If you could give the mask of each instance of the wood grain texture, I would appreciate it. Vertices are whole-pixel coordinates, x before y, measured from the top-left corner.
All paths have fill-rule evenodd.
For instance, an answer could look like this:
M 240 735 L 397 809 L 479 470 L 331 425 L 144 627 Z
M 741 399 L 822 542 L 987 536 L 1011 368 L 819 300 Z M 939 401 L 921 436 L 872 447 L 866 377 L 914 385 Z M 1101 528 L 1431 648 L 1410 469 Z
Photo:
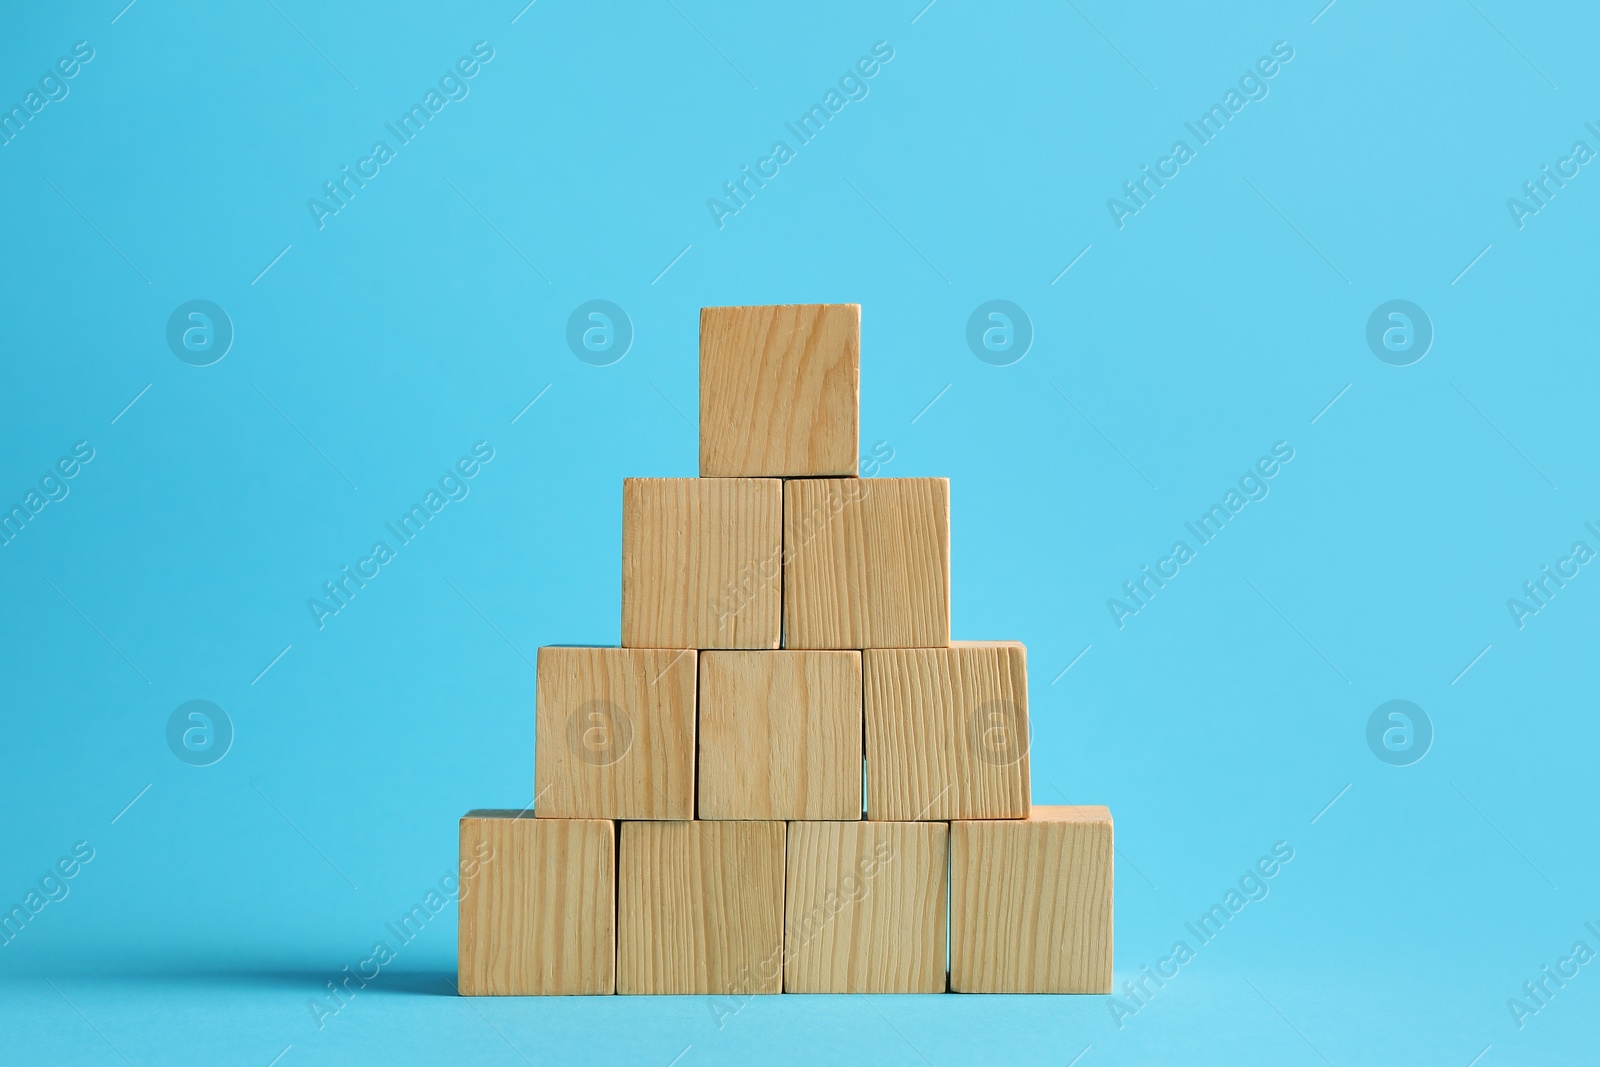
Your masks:
M 947 823 L 795 822 L 789 825 L 785 911 L 785 991 L 805 993 L 941 993 L 946 988 L 946 944 L 948 828 Z
M 731 996 L 781 992 L 785 829 L 783 822 L 629 822 L 622 825 L 619 879 L 617 990 L 624 994 L 705 994 Z
M 849 651 L 703 651 L 699 658 L 699 714 L 698 817 L 702 819 L 810 820 L 860 820 L 862 811 L 862 697 L 860 652 Z
M 867 768 L 867 819 L 886 820 L 1026 818 L 1030 801 L 1028 709 L 1025 648 L 1018 642 L 956 642 L 943 649 L 869 649 L 862 654 Z
M 936 647 L 948 644 L 950 635 L 949 524 L 949 482 L 943 478 L 800 479 L 784 483 L 783 645 L 788 648 L 831 648 Z
M 951 990 L 961 993 L 1108 993 L 1112 992 L 1114 823 L 1106 807 L 1034 807 L 1027 821 L 978 821 L 951 824 Z
M 700 326 L 700 473 L 702 477 L 758 477 L 855 476 L 858 463 L 860 306 L 820 304 L 702 308 Z
M 624 481 L 621 640 L 625 647 L 688 648 L 777 648 L 781 637 L 782 483 L 777 479 L 673 479 L 631 478 Z
M 548 820 L 513 811 L 473 811 L 460 820 L 460 882 L 458 948 L 458 988 L 462 995 L 561 995 L 614 993 L 615 981 L 615 832 L 610 820 Z
M 544 818 L 689 819 L 693 814 L 696 731 L 696 651 L 677 649 L 543 647 L 537 653 L 535 811 Z

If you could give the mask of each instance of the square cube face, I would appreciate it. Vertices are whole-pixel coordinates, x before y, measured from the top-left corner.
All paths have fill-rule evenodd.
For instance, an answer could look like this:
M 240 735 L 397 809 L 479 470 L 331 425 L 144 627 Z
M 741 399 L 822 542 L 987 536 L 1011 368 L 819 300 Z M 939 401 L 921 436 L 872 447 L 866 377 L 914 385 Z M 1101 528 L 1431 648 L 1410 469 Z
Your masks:
M 946 986 L 947 867 L 949 828 L 946 823 L 796 822 L 789 825 L 785 935 L 785 991 L 804 993 L 940 993 Z
M 625 479 L 623 500 L 622 643 L 625 647 L 686 648 L 777 648 L 781 637 L 782 483 L 776 479 Z
M 862 701 L 860 652 L 758 650 L 754 651 L 707 651 L 700 654 L 698 818 L 711 820 L 860 820 L 862 801 Z
M 785 835 L 784 822 L 656 822 L 622 824 L 619 875 L 617 990 L 623 994 L 701 994 L 729 996 L 781 992 Z
M 1114 824 L 1106 807 L 1089 807 L 1034 807 L 1028 820 L 955 822 L 951 832 L 951 990 L 958 992 L 989 993 L 1110 993 L 1112 989 Z
M 537 652 L 535 811 L 543 818 L 689 819 L 693 817 L 696 722 L 696 654 L 695 650 L 544 647 Z
M 958 642 L 941 649 L 874 649 L 863 652 L 864 712 L 866 740 L 867 819 L 887 820 L 1026 818 L 1030 804 L 1029 736 L 1025 648 L 1018 642 Z
M 700 473 L 702 477 L 771 477 L 854 476 L 857 472 L 859 405 L 859 304 L 702 308 L 700 328 Z
M 458 987 L 462 995 L 562 995 L 614 993 L 615 983 L 615 831 L 610 820 L 548 820 L 513 811 L 473 811 L 460 821 L 460 869 Z
M 783 600 L 784 646 L 790 648 L 836 648 L 933 647 L 948 645 L 950 634 L 949 529 L 949 484 L 943 478 L 802 480 L 785 482 Z

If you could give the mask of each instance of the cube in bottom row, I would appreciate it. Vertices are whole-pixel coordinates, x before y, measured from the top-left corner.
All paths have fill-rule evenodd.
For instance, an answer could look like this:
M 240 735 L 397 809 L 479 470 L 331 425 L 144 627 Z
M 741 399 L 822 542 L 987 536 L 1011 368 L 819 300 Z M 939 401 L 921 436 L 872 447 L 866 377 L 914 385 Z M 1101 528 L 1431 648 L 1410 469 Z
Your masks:
M 458 984 L 461 995 L 610 994 L 615 987 L 615 832 L 611 820 L 543 820 L 518 811 L 482 810 L 470 812 L 460 820 L 460 866 Z
M 1107 808 L 1098 806 L 1033 807 L 1027 820 L 954 822 L 951 831 L 951 990 L 957 993 L 1111 993 L 1112 978 L 1114 838 L 1112 818 Z
M 787 860 L 784 991 L 798 993 L 937 993 L 946 990 L 946 945 L 948 825 L 944 823 L 832 822 L 798 822 L 790 824 Z
M 701 994 L 740 995 L 781 991 L 785 834 L 784 822 L 625 822 L 622 827 L 618 887 L 618 945 L 617 992 L 624 994 Z
M 945 988 L 945 913 L 949 894 L 949 989 L 977 993 L 1110 993 L 1112 976 L 1113 823 L 1104 807 L 1035 807 L 1027 820 L 918 823 L 854 822 L 629 822 L 622 825 L 619 850 L 612 821 L 536 819 L 519 812 L 474 812 L 462 819 L 459 984 L 462 995 L 657 993 L 735 996 L 781 992 L 938 992 Z

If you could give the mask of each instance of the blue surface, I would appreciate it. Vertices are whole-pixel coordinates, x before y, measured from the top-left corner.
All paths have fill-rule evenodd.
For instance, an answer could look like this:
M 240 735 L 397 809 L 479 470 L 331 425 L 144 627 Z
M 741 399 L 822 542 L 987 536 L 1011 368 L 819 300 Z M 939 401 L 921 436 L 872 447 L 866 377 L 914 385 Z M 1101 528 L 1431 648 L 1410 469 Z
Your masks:
M 697 0 L 369 5 L 112 1 L 0 13 L 0 103 L 24 107 L 0 147 L 4 305 L 0 503 L 23 507 L 0 548 L 4 698 L 0 903 L 39 907 L 0 948 L 0 1059 L 21 1063 L 640 1062 L 1127 1063 L 1548 1064 L 1593 1058 L 1600 966 L 1560 961 L 1598 949 L 1593 649 L 1600 580 L 1572 549 L 1600 550 L 1594 419 L 1593 244 L 1600 208 L 1593 11 L 1573 3 L 1179 5 L 808 4 L 781 12 Z M 1030 650 L 1035 801 L 1109 803 L 1117 820 L 1117 984 L 1189 946 L 1176 975 L 1135 998 L 771 997 L 729 1009 L 706 998 L 467 1002 L 453 996 L 453 904 L 321 1028 L 309 1004 L 453 868 L 458 815 L 531 799 L 535 647 L 618 640 L 620 478 L 696 473 L 696 321 L 700 305 L 804 301 L 863 304 L 862 442 L 879 475 L 951 477 L 956 636 L 1023 639 Z M 1279 841 L 1295 855 L 1205 945 L 1188 930 Z M 568 318 L 593 299 L 623 308 L 632 341 L 599 353 L 568 345 Z M 336 614 L 307 607 L 347 564 L 372 576 Z M 385 531 L 435 488 L 440 510 L 409 545 Z M 1237 487 L 1237 511 L 1207 544 L 1186 528 Z M 834 88 L 838 110 L 807 143 L 787 129 Z M 1170 575 L 1151 598 L 1107 606 L 1148 565 Z M 708 205 L 748 165 L 770 175 L 750 198 Z M 406 141 L 389 129 L 416 103 L 428 121 Z M 1228 121 L 1205 140 L 1189 129 L 1216 103 Z M 1002 321 L 968 316 L 993 299 L 1022 308 Z

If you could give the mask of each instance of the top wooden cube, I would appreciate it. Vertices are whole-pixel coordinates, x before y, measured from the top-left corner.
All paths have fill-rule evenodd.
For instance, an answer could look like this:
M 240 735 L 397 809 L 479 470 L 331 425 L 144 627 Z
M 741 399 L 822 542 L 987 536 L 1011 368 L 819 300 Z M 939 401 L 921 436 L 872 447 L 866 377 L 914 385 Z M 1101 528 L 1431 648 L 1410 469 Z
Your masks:
M 702 308 L 700 326 L 700 476 L 705 477 L 774 477 L 853 476 L 857 474 L 859 403 L 859 306 L 852 303 Z

